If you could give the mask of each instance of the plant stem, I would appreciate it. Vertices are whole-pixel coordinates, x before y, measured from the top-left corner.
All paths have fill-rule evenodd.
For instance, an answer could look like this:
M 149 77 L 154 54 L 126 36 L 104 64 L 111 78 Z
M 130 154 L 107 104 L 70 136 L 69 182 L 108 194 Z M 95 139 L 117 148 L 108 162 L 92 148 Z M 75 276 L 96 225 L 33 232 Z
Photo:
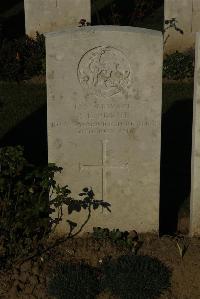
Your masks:
M 83 228 L 87 223 L 89 220 L 91 216 L 91 204 L 88 208 L 88 215 L 86 219 L 83 224 L 82 224 L 80 228 L 76 233 L 72 235 L 68 234 L 67 237 L 61 238 L 56 240 L 54 244 L 43 250 L 41 251 L 43 252 L 38 252 L 35 254 L 31 256 L 30 256 L 21 262 L 19 265 L 20 266 L 24 263 L 30 260 L 31 260 L 36 257 L 40 256 L 50 250 L 53 249 L 59 245 L 63 243 L 69 239 L 73 238 L 74 237 L 78 234 L 80 233 Z

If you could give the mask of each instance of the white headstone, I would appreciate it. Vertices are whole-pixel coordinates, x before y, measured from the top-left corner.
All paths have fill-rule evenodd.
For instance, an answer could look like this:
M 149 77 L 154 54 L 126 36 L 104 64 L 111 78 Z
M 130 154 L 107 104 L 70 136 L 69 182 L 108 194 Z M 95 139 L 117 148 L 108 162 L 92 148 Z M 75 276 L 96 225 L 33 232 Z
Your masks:
M 164 0 L 164 17 L 166 21 L 170 19 L 175 18 L 177 22 L 177 26 L 185 33 L 183 35 L 178 32 L 172 28 L 165 32 L 165 39 L 169 35 L 165 48 L 165 53 L 173 52 L 177 50 L 181 52 L 187 50 L 192 47 L 194 47 L 195 41 L 195 33 L 200 31 L 200 0 Z M 167 23 L 164 28 L 168 27 Z
M 68 26 L 78 26 L 78 24 L 81 19 L 86 19 L 89 23 L 91 20 L 91 0 L 24 0 L 25 16 L 25 23 L 26 33 L 30 36 L 35 36 L 36 32 L 42 33 L 54 31 L 64 28 Z
M 192 146 L 192 159 L 191 180 L 191 193 L 190 216 L 190 235 L 200 235 L 200 33 L 197 33 L 196 36 L 195 59 L 195 66 L 194 89 L 193 112 L 193 123 Z
M 161 32 L 141 28 L 110 26 L 93 26 L 88 28 L 67 29 L 61 32 L 46 34 L 47 66 L 48 118 L 48 144 L 49 162 L 54 162 L 64 168 L 63 174 L 59 179 L 60 184 L 68 184 L 74 195 L 80 193 L 83 187 L 92 187 L 98 199 L 103 199 L 111 204 L 112 213 L 95 210 L 85 230 L 90 232 L 94 226 L 98 226 L 126 230 L 135 229 L 139 232 L 157 232 L 159 221 L 159 192 L 160 170 L 161 122 L 163 41 Z M 87 215 L 81 212 L 72 214 L 72 219 L 81 223 Z

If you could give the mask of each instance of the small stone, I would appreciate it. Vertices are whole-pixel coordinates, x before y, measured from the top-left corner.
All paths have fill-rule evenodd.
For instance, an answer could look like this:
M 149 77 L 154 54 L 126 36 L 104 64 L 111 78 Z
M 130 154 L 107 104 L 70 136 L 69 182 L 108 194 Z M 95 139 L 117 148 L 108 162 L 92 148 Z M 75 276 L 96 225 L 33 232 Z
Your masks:
M 39 275 L 40 273 L 39 267 L 38 264 L 35 264 L 32 268 L 32 273 L 36 275 Z
M 20 269 L 16 267 L 16 268 L 13 269 L 13 275 L 19 275 L 20 271 Z
M 24 289 L 24 293 L 28 295 L 31 295 L 33 293 L 35 286 L 36 285 L 28 284 L 27 284 Z
M 19 278 L 18 278 L 21 282 L 25 283 L 27 280 L 28 276 L 29 276 L 27 272 L 22 272 L 19 276 Z
M 18 279 L 14 280 L 13 285 L 13 286 L 17 287 L 19 283 L 19 280 Z
M 13 281 L 18 281 L 19 279 L 19 277 L 20 275 L 16 273 L 13 273 L 12 278 Z
M 38 284 L 38 277 L 36 275 L 32 275 L 29 280 L 31 284 L 35 286 L 36 285 Z
M 32 262 L 31 261 L 27 261 L 23 263 L 20 268 L 21 272 L 30 272 L 32 267 Z
M 11 289 L 9 290 L 8 294 L 7 294 L 9 299 L 15 299 L 19 296 L 17 295 L 18 293 L 17 287 L 13 285 Z
M 18 292 L 19 292 L 23 291 L 24 287 L 24 283 L 23 283 L 18 280 L 16 280 L 15 282 L 14 280 L 13 287 L 15 287 L 17 291 Z
M 39 279 L 38 280 L 41 285 L 46 285 L 46 277 L 41 276 L 37 278 Z
M 44 258 L 42 257 L 40 258 L 41 262 L 44 262 Z

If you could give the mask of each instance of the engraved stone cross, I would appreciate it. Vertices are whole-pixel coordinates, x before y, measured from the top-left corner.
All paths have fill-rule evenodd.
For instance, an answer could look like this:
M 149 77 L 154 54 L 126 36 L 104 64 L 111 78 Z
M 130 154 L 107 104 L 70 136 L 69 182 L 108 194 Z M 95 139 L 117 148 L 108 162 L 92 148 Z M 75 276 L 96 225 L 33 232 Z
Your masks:
M 115 169 L 113 168 L 120 169 L 128 169 L 128 162 L 125 163 L 121 165 L 117 166 L 108 165 L 107 158 L 107 144 L 108 140 L 102 140 L 101 143 L 101 148 L 102 146 L 101 153 L 101 163 L 99 164 L 85 164 L 79 163 L 79 167 L 80 171 L 90 168 L 99 169 L 101 170 L 102 186 L 101 191 L 102 189 L 102 199 L 104 200 L 105 197 L 107 184 L 106 179 L 106 173 L 108 169 Z

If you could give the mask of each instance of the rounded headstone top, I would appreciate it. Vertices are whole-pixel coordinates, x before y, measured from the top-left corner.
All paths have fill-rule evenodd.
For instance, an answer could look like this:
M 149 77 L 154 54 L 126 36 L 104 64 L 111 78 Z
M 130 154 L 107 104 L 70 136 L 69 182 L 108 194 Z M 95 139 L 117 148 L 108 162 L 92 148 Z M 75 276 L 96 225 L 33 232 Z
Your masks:
M 107 25 L 99 25 L 95 26 L 75 27 L 69 27 L 71 26 L 66 27 L 66 28 L 59 31 L 51 32 L 43 34 L 48 38 L 53 37 L 55 37 L 60 35 L 71 34 L 75 34 L 85 32 L 89 33 L 106 32 L 122 32 L 131 33 L 148 34 L 156 36 L 161 36 L 162 38 L 162 32 L 160 31 L 149 29 L 138 27 L 125 26 Z

